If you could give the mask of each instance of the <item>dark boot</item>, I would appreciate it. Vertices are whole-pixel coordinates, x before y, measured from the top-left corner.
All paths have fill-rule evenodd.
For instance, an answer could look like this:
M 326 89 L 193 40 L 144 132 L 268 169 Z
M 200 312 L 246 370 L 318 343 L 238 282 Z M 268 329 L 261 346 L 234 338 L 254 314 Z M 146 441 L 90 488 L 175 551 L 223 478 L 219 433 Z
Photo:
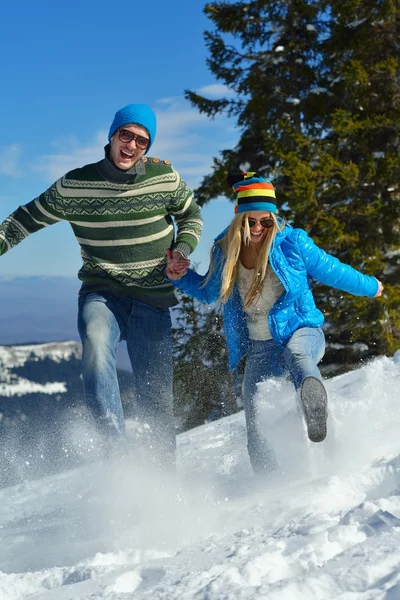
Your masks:
M 307 427 L 308 436 L 311 441 L 316 442 L 320 442 L 325 439 L 327 432 L 327 421 L 328 411 L 327 407 L 328 399 L 326 390 L 322 382 L 313 376 L 309 376 L 304 379 L 301 386 L 300 395 L 301 403 Z

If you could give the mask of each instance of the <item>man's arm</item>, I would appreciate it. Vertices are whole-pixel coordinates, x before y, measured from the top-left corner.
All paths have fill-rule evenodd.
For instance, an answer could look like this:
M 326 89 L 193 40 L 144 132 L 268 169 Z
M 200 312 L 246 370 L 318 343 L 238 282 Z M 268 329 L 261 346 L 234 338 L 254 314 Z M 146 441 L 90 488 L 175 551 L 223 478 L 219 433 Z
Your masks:
M 0 225 L 0 255 L 4 254 L 31 234 L 45 227 L 63 220 L 63 215 L 54 206 L 54 202 L 56 182 L 45 192 L 35 199 L 25 205 L 21 206 L 8 217 Z
M 200 208 L 195 201 L 192 192 L 184 181 L 177 173 L 179 183 L 169 207 L 170 214 L 174 217 L 177 227 L 177 234 L 175 242 L 172 249 L 173 252 L 178 251 L 186 258 L 196 248 L 202 232 L 203 222 L 201 215 Z

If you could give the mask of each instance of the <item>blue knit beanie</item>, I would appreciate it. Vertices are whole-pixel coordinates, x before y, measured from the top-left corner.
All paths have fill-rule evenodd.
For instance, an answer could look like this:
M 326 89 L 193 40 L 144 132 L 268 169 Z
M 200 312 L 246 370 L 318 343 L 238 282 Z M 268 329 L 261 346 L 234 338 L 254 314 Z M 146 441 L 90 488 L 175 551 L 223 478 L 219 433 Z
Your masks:
M 134 123 L 145 127 L 149 133 L 150 137 L 150 143 L 145 153 L 147 153 L 154 141 L 156 133 L 156 118 L 155 114 L 151 108 L 144 104 L 130 104 L 116 111 L 115 116 L 110 128 L 108 136 L 108 140 L 111 141 L 111 138 L 116 131 L 125 125 Z

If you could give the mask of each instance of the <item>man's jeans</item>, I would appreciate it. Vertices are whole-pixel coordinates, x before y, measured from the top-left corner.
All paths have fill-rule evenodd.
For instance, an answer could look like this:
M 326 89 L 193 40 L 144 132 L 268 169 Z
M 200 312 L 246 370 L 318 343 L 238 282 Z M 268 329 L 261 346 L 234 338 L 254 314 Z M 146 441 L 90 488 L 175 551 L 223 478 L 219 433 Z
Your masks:
M 117 438 L 124 434 L 125 426 L 116 369 L 116 351 L 120 341 L 126 340 L 133 373 L 134 396 L 141 420 L 145 425 L 149 445 L 156 454 L 163 457 L 164 462 L 173 461 L 175 449 L 175 437 L 173 409 L 172 338 L 170 313 L 168 308 L 156 308 L 136 299 L 125 297 L 117 297 L 109 293 L 100 293 L 82 294 L 79 298 L 78 327 L 83 346 L 82 367 L 82 375 L 86 402 L 95 419 L 101 433 L 109 439 L 113 437 Z
M 312 376 L 322 380 L 320 372 L 317 365 L 324 355 L 325 349 L 325 338 L 322 329 L 316 328 L 301 328 L 295 332 L 288 342 L 285 348 L 281 349 L 273 340 L 259 341 L 252 341 L 250 349 L 247 356 L 243 384 L 243 395 L 248 441 L 248 449 L 251 463 L 255 472 L 260 473 L 270 470 L 273 459 L 268 443 L 262 431 L 256 397 L 258 383 L 271 377 L 281 376 L 291 374 L 296 390 L 300 388 L 301 384 L 305 377 Z

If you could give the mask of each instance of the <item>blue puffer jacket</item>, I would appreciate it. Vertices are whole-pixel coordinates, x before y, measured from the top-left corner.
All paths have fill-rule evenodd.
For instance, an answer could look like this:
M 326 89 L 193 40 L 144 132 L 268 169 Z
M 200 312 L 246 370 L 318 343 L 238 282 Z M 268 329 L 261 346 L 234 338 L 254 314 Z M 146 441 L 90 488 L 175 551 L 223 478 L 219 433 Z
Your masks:
M 272 337 L 278 345 L 284 346 L 295 331 L 303 327 L 321 327 L 325 317 L 315 304 L 310 285 L 309 275 L 325 284 L 358 296 L 374 297 L 378 290 L 378 282 L 376 278 L 362 274 L 348 265 L 344 264 L 318 247 L 304 230 L 286 225 L 282 231 L 277 233 L 270 255 L 270 265 L 286 290 L 275 303 L 269 313 L 269 325 Z M 223 306 L 224 326 L 229 356 L 229 370 L 234 369 L 247 352 L 249 347 L 249 336 L 244 312 L 240 295 L 235 284 L 232 294 Z M 214 270 L 205 287 L 201 287 L 207 275 L 202 276 L 190 269 L 182 279 L 171 282 L 188 295 L 208 304 L 216 302 L 220 294 L 221 280 L 224 263 L 224 258 L 219 244 L 215 243 L 213 248 Z M 215 242 L 221 239 L 226 230 L 216 238 Z

